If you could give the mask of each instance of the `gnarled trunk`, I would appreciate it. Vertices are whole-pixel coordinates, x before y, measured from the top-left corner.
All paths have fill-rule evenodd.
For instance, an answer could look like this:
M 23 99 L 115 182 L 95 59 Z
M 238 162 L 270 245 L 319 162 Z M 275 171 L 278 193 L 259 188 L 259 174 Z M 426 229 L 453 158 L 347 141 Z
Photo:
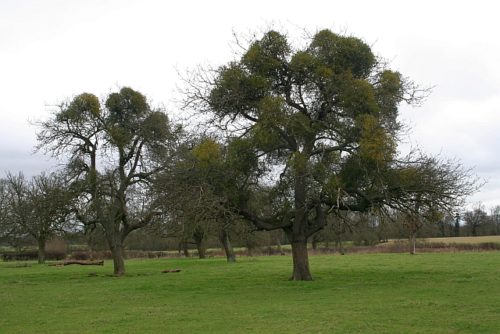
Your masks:
M 205 245 L 205 232 L 204 230 L 200 228 L 196 228 L 193 234 L 193 238 L 195 242 L 198 253 L 199 258 L 202 259 L 206 258 L 205 251 L 206 250 Z
M 45 238 L 38 238 L 38 263 L 41 264 L 45 263 L 46 257 L 46 252 L 45 248 L 46 246 L 46 242 Z
M 227 262 L 231 263 L 232 262 L 236 262 L 236 258 L 232 245 L 231 245 L 228 232 L 224 229 L 222 229 L 220 235 L 220 240 L 223 246 L 226 255 L 227 261 Z
M 309 268 L 308 254 L 307 245 L 307 239 L 303 238 L 302 240 L 294 240 L 291 245 L 292 247 L 293 269 L 293 273 L 291 279 L 297 281 L 310 281 L 313 279 Z
M 113 260 L 114 270 L 113 272 L 114 276 L 122 276 L 125 274 L 124 251 L 123 243 L 120 238 L 115 237 L 111 240 L 110 244 L 110 248 L 112 255 Z
M 307 239 L 311 234 L 307 235 L 306 232 L 308 224 L 308 214 L 306 210 L 306 197 L 307 193 L 306 180 L 306 164 L 302 165 L 298 165 L 294 188 L 295 215 L 293 225 L 290 230 L 284 230 L 287 234 L 288 238 L 291 242 L 293 263 L 293 272 L 291 280 L 302 281 L 309 281 L 313 280 L 309 267 L 307 244 Z M 304 149 L 306 154 L 302 153 L 299 157 L 308 156 L 307 152 L 311 149 L 307 144 L 308 149 Z
M 123 245 L 119 244 L 121 245 L 117 245 L 111 249 L 112 253 L 114 269 L 113 274 L 116 276 L 121 276 L 125 274 L 124 253 Z

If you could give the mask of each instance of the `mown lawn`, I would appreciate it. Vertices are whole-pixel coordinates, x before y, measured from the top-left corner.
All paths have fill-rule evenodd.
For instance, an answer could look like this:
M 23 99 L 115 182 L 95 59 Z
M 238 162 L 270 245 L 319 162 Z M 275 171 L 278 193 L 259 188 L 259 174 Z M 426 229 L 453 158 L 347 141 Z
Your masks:
M 15 263 L 0 263 L 0 333 L 500 333 L 500 252 L 481 252 L 477 253 L 430 253 L 413 256 L 405 254 L 370 254 L 314 256 L 310 259 L 315 282 L 294 282 L 286 280 L 290 273 L 291 258 L 287 256 L 242 258 L 235 264 L 227 264 L 222 258 L 202 260 L 186 259 L 127 260 L 127 276 L 119 278 L 108 276 L 112 269 L 109 261 L 102 267 L 50 267 L 31 263 L 30 267 L 14 267 Z M 180 268 L 180 273 L 161 274 L 161 269 Z

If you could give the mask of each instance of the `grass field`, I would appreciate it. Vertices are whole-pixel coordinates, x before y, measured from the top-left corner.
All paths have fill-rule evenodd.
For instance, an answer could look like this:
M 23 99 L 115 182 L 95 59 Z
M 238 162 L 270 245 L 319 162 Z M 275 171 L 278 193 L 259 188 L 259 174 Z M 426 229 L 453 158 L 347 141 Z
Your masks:
M 290 272 L 291 258 L 287 256 L 242 258 L 235 264 L 228 264 L 221 258 L 203 260 L 185 259 L 130 260 L 126 262 L 128 274 L 120 278 L 108 276 L 112 269 L 109 261 L 102 267 L 51 267 L 30 263 L 30 267 L 16 267 L 16 263 L 0 263 L 0 333 L 458 333 L 500 333 L 500 252 L 487 252 L 461 253 L 430 253 L 413 256 L 405 254 L 363 254 L 340 256 L 311 256 L 311 264 L 315 282 L 294 282 L 286 280 Z M 159 272 L 168 268 L 180 268 L 182 272 L 165 274 Z
M 493 235 L 491 236 L 487 236 L 465 237 L 454 237 L 434 238 L 430 238 L 424 239 L 425 241 L 430 242 L 440 242 L 452 244 L 469 244 L 492 243 L 500 243 L 500 235 Z

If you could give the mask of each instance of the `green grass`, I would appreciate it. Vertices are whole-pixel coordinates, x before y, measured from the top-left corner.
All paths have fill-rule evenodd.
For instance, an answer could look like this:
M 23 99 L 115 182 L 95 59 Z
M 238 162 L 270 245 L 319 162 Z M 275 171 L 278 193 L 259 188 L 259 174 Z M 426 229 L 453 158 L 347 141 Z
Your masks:
M 431 253 L 412 256 L 405 254 L 374 254 L 310 257 L 315 282 L 295 282 L 286 280 L 290 273 L 291 257 L 273 257 L 241 258 L 237 264 L 228 264 L 221 258 L 203 260 L 185 259 L 127 260 L 128 275 L 120 278 L 107 276 L 112 270 L 110 261 L 103 267 L 51 267 L 33 264 L 29 267 L 14 267 L 14 263 L 0 263 L 0 333 L 498 333 L 500 329 L 500 252 L 460 253 Z M 160 274 L 160 270 L 180 267 L 181 273 Z
M 456 243 L 469 244 L 492 243 L 500 243 L 500 235 L 494 235 L 490 236 L 481 236 L 471 237 L 473 236 L 465 237 L 455 237 L 433 238 L 428 238 L 424 239 L 425 241 L 430 242 L 439 242 L 452 244 Z
M 459 244 L 472 244 L 495 243 L 500 243 L 500 235 L 493 235 L 489 236 L 478 236 L 474 237 L 470 236 L 466 237 L 442 237 L 422 238 L 418 238 L 417 241 L 421 241 L 431 243 Z M 388 243 L 408 242 L 408 239 L 390 239 Z M 387 244 L 379 244 L 379 246 L 383 246 Z

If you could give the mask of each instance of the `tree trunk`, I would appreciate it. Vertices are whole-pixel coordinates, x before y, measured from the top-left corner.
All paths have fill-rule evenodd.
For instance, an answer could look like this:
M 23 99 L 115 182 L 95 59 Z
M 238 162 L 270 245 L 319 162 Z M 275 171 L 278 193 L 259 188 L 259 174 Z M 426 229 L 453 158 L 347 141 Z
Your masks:
M 339 254 L 344 255 L 344 252 L 343 248 L 342 239 L 340 238 L 337 240 L 338 246 L 336 245 L 337 248 L 339 252 Z
M 94 252 L 95 254 L 94 245 L 94 240 L 93 231 L 89 231 L 91 232 L 86 233 L 86 240 L 89 251 L 89 255 L 90 259 L 94 259 Z
M 182 247 L 183 253 L 186 258 L 189 258 L 190 256 L 188 248 L 188 244 L 187 241 L 183 241 L 182 243 Z
M 125 273 L 124 254 L 124 250 L 123 243 L 119 240 L 114 240 L 110 246 L 110 247 L 112 254 L 114 269 L 114 273 L 113 271 L 114 276 L 123 276 Z
M 206 259 L 205 248 L 203 244 L 202 240 L 195 240 L 196 244 L 196 248 L 197 248 L 199 259 Z
M 455 237 L 459 237 L 460 235 L 460 231 L 459 233 L 460 229 L 459 219 L 457 216 L 456 221 L 454 227 L 454 235 Z
M 445 223 L 442 221 L 440 221 L 439 224 L 439 228 L 441 236 L 442 237 L 444 238 L 446 236 L 445 231 Z
M 253 257 L 254 253 L 253 255 L 253 251 L 254 247 L 251 245 L 247 244 L 246 246 L 247 250 L 247 254 L 249 257 Z
M 318 239 L 317 235 L 313 235 L 311 239 L 312 249 L 315 250 L 317 249 L 318 241 L 319 237 Z
M 205 247 L 204 243 L 205 237 L 205 231 L 201 228 L 197 227 L 193 233 L 193 238 L 195 242 L 197 250 L 198 250 L 198 255 L 200 259 L 204 259 L 206 257 L 205 252 Z
M 291 242 L 293 263 L 293 272 L 291 280 L 300 281 L 312 281 L 312 276 L 309 267 L 307 244 L 307 236 L 306 232 L 308 223 L 308 219 L 306 209 L 306 197 L 307 193 L 306 180 L 307 176 L 306 167 L 307 164 L 298 164 L 295 171 L 296 175 L 294 187 L 294 197 L 295 215 L 293 225 L 291 230 L 286 231 Z M 310 145 L 305 145 L 304 152 L 297 156 L 309 158 Z
M 41 264 L 45 263 L 46 257 L 46 249 L 45 251 L 46 242 L 44 238 L 39 238 L 38 241 L 38 263 Z
M 308 255 L 307 244 L 307 238 L 301 238 L 293 239 L 291 244 L 292 248 L 293 268 L 293 272 L 291 280 L 298 281 L 309 281 L 313 280 L 309 267 Z
M 416 232 L 414 231 L 410 231 L 410 254 L 415 255 L 416 253 Z
M 285 255 L 285 253 L 282 249 L 280 238 L 278 238 L 277 241 L 277 251 L 278 251 L 280 255 Z
M 190 257 L 189 251 L 188 248 L 188 244 L 186 240 L 180 240 L 178 246 L 178 254 L 180 255 L 182 251 L 183 253 L 183 254 L 186 258 Z
M 232 246 L 230 242 L 229 235 L 225 229 L 222 229 L 222 230 L 220 234 L 220 240 L 224 248 L 225 254 L 226 254 L 227 262 L 230 263 L 236 262 L 236 257 Z

